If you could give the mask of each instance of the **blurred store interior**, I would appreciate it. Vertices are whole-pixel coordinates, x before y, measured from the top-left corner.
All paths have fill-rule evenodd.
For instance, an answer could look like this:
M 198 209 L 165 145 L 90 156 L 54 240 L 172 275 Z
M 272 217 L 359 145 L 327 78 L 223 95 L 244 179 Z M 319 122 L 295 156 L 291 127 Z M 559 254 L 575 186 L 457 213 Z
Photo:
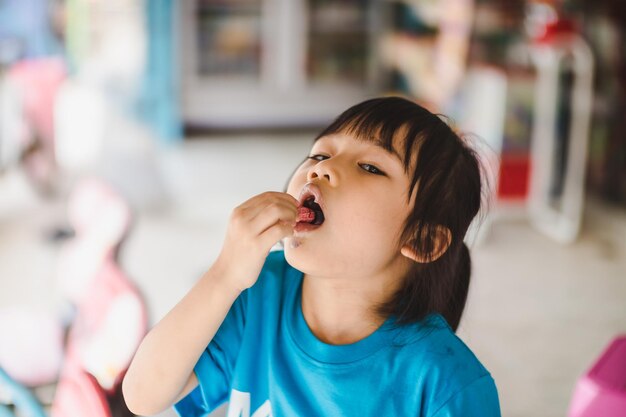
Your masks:
M 282 190 L 294 169 L 306 155 L 315 135 L 343 110 L 369 97 L 400 94 L 448 117 L 456 129 L 475 139 L 492 185 L 491 205 L 483 222 L 468 235 L 473 259 L 472 287 L 458 334 L 495 377 L 504 417 L 626 416 L 626 333 L 626 22 L 626 2 L 605 0 L 0 0 L 0 395 L 0 409 L 19 415 L 68 416 L 72 406 L 86 416 L 126 416 L 118 384 L 142 336 L 180 299 L 219 254 L 230 210 L 257 193 Z M 594 414 L 594 406 L 610 399 L 615 414 Z M 601 359 L 612 371 L 608 377 L 598 365 Z M 225 416 L 223 407 L 211 416 Z M 175 416 L 171 409 L 159 415 Z

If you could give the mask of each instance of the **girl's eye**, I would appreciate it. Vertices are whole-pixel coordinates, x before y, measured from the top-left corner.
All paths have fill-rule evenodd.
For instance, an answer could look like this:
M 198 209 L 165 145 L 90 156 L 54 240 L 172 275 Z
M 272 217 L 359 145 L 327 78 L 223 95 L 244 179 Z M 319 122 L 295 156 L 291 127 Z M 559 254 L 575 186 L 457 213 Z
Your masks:
M 386 174 L 375 166 L 370 164 L 360 164 L 361 168 L 370 173 L 377 175 L 382 175 L 382 176 L 386 175 Z M 306 157 L 309 159 L 317 161 L 321 161 L 329 158 L 329 157 L 325 155 L 316 154 Z
M 373 174 L 378 175 L 384 175 L 386 174 L 375 166 L 370 164 L 361 164 L 361 167 L 365 170 Z
M 317 160 L 315 161 L 320 161 L 328 158 L 328 157 L 324 155 L 314 154 L 316 155 L 312 155 L 308 156 L 308 159 Z

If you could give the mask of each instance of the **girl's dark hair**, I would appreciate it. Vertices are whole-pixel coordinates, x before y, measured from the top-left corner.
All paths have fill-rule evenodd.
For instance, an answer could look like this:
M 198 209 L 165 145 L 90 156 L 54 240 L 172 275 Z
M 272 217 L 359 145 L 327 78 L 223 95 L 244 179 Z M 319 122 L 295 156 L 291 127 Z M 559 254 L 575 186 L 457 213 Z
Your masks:
M 481 181 L 483 168 L 476 151 L 469 146 L 466 139 L 459 136 L 438 116 L 409 100 L 398 97 L 384 97 L 367 100 L 346 110 L 316 137 L 315 141 L 324 136 L 336 133 L 350 134 L 358 140 L 377 142 L 387 150 L 392 151 L 395 137 L 405 170 L 411 180 L 408 202 L 416 192 L 414 206 L 404 225 L 400 242 L 411 242 L 415 251 L 430 260 L 435 246 L 437 230 L 444 226 L 451 232 L 451 242 L 444 254 L 435 260 L 423 263 L 414 262 L 398 291 L 386 302 L 378 306 L 375 312 L 384 317 L 395 316 L 397 325 L 420 321 L 433 312 L 441 314 L 453 330 L 457 329 L 466 303 L 471 273 L 471 261 L 469 251 L 463 240 L 470 224 L 481 208 L 483 187 Z

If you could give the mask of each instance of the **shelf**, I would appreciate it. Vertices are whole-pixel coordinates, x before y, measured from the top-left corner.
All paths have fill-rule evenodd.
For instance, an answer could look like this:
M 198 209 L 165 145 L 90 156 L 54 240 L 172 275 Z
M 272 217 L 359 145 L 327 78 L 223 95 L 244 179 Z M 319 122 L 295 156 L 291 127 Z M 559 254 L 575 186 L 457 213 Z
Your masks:
M 374 2 L 367 0 L 342 1 L 308 0 L 292 0 L 214 1 L 180 2 L 181 15 L 190 21 L 181 23 L 182 45 L 195 44 L 195 48 L 187 50 L 182 46 L 183 98 L 182 103 L 184 119 L 192 124 L 224 127 L 303 124 L 320 126 L 327 123 L 351 105 L 372 95 L 373 74 L 371 38 L 377 18 L 373 10 Z
M 217 14 L 219 15 L 224 14 L 261 14 L 261 1 L 230 0 L 232 1 L 198 1 L 196 6 L 195 13 L 198 14 L 210 14 L 208 15 Z

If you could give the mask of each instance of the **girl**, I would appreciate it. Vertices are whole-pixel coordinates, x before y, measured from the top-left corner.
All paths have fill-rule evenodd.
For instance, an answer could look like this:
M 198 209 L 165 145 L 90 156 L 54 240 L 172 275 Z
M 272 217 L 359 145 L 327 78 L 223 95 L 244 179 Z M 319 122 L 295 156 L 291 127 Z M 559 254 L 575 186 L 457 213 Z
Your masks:
M 155 414 L 174 404 L 180 416 L 202 416 L 229 400 L 228 416 L 421 416 L 425 417 L 474 416 L 500 416 L 497 390 L 491 375 L 455 333 L 466 301 L 470 275 L 470 255 L 462 239 L 481 205 L 481 175 L 477 156 L 443 121 L 418 105 L 398 97 L 371 99 L 346 110 L 315 139 L 311 152 L 290 178 L 286 193 L 268 192 L 255 196 L 233 210 L 223 247 L 215 262 L 190 291 L 144 338 L 122 383 L 128 407 L 137 414 Z M 273 245 L 282 239 L 284 250 L 269 252 Z

